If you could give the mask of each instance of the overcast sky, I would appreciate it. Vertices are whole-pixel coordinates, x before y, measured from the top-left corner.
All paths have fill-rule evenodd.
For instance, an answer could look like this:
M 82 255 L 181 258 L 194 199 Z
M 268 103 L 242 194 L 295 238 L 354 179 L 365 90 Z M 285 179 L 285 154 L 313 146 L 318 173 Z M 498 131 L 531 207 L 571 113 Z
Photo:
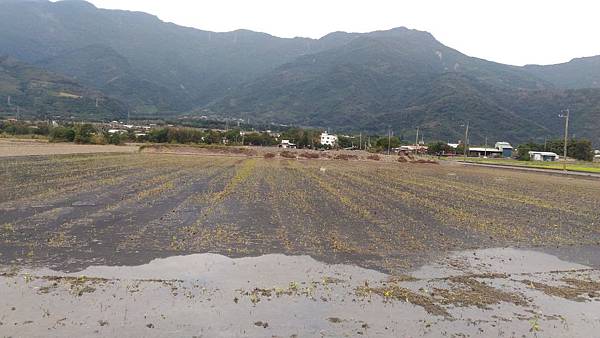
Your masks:
M 431 32 L 441 42 L 466 54 L 508 64 L 521 65 L 530 63 L 549 64 L 564 62 L 576 57 L 600 55 L 600 2 L 592 0 L 440 0 L 377 0 L 359 1 L 347 0 L 200 0 L 91 0 L 97 7 L 136 10 L 152 13 L 165 21 L 211 31 L 229 31 L 241 28 L 264 32 L 281 37 L 292 37 L 299 36 L 317 38 L 333 31 L 365 32 L 403 26 Z

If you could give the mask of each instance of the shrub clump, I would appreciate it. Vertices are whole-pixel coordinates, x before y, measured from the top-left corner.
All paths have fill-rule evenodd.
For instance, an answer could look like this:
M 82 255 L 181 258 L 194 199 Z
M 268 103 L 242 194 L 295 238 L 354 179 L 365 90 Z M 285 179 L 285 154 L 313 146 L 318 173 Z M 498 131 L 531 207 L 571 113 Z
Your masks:
M 367 158 L 368 160 L 379 161 L 381 160 L 381 157 L 379 155 L 373 154 L 374 155 L 369 155 Z
M 282 151 L 281 153 L 280 151 L 280 156 L 284 158 L 295 159 L 296 159 L 296 155 L 292 152 L 288 151 Z
M 339 160 L 346 160 L 344 161 L 353 160 L 358 160 L 358 156 L 357 155 L 339 154 L 337 155 L 336 155 L 334 159 Z
M 304 152 L 299 155 L 299 156 L 304 158 L 311 159 L 316 159 L 320 158 L 320 155 L 318 153 Z
M 265 153 L 264 156 L 265 159 L 272 159 L 276 157 L 276 154 L 272 153 Z

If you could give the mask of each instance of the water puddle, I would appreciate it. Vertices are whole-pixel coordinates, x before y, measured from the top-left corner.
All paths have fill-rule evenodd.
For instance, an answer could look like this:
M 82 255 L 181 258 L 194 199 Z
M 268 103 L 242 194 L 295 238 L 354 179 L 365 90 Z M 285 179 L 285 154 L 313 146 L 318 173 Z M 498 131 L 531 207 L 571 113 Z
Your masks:
M 556 337 L 593 336 L 600 330 L 600 271 L 578 263 L 572 263 L 541 252 L 504 248 L 457 252 L 405 275 L 395 276 L 350 265 L 329 265 L 305 256 L 270 255 L 234 259 L 214 254 L 203 254 L 157 259 L 145 265 L 130 267 L 93 266 L 76 273 L 62 273 L 48 269 L 0 268 L 0 333 L 9 336 L 187 336 L 223 337 L 382 336 L 386 337 L 409 336 L 528 336 L 539 335 Z

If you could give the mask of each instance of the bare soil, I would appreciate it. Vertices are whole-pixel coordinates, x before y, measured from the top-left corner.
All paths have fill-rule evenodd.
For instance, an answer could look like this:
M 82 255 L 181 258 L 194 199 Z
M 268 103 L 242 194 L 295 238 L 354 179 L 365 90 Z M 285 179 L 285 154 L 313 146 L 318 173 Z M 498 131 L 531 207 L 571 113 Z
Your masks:
M 133 145 L 122 146 L 108 145 L 80 145 L 69 143 L 50 143 L 46 141 L 34 140 L 4 139 L 0 138 L 0 157 L 14 157 L 40 155 L 78 154 L 95 153 L 130 153 L 138 151 L 139 146 Z

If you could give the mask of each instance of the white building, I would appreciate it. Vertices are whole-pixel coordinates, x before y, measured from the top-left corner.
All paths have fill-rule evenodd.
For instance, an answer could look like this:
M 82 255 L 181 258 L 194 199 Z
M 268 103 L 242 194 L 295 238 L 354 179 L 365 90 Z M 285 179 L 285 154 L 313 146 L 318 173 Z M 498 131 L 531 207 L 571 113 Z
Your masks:
M 331 146 L 332 147 L 336 145 L 338 141 L 338 137 L 335 135 L 331 135 L 327 133 L 329 132 L 324 132 L 321 134 L 320 141 L 321 145 Z
M 296 148 L 296 144 L 290 142 L 290 140 L 282 140 L 279 146 L 281 148 L 285 149 L 292 148 Z
M 534 151 L 530 151 L 529 154 L 531 160 L 534 161 L 551 161 L 549 162 L 558 161 L 560 156 L 555 153 L 551 152 Z

